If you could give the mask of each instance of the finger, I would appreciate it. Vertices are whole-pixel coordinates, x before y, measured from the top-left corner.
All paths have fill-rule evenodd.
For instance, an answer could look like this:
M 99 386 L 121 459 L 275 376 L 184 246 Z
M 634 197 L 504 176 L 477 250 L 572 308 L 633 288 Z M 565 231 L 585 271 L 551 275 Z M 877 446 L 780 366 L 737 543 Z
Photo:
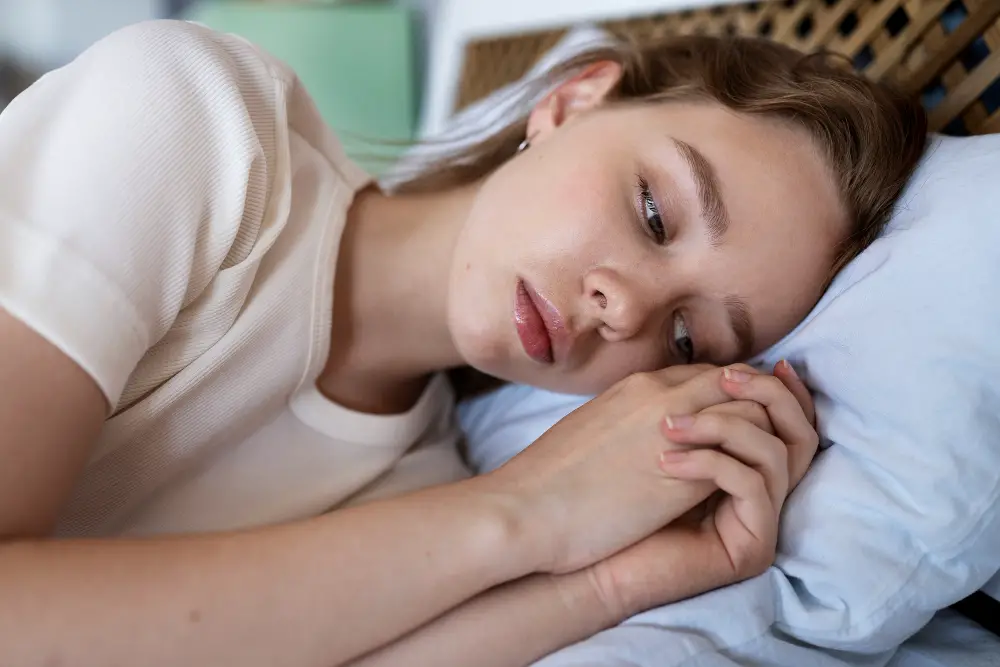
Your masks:
M 669 400 L 670 414 L 686 415 L 692 415 L 714 405 L 731 402 L 733 397 L 722 384 L 723 370 L 715 367 L 695 375 L 670 391 Z
M 716 450 L 694 450 L 686 452 L 671 452 L 664 454 L 661 467 L 671 477 L 693 481 L 710 481 L 732 498 L 736 515 L 743 526 L 754 538 L 763 542 L 770 542 L 776 532 L 780 506 L 773 505 L 763 477 L 759 472 Z
M 815 426 L 816 422 L 816 418 L 814 402 L 811 394 L 809 390 L 791 365 L 787 360 L 782 360 L 775 365 L 773 373 L 788 389 L 798 401 L 808 421 Z
M 784 442 L 743 419 L 729 415 L 703 413 L 688 419 L 672 418 L 664 422 L 664 436 L 678 444 L 699 446 L 710 445 L 719 447 L 722 451 L 743 464 L 754 468 L 762 474 L 772 502 L 776 507 L 780 507 L 788 493 L 789 477 L 788 449 Z
M 774 429 L 766 410 L 758 402 L 738 400 L 709 407 L 698 414 L 725 414 L 744 419 L 766 432 L 773 434 Z
M 735 398 L 745 400 L 754 400 L 765 407 L 775 429 L 775 433 L 789 448 L 789 460 L 793 467 L 789 472 L 790 478 L 796 483 L 804 474 L 818 446 L 818 436 L 815 429 L 807 418 L 799 402 L 781 380 L 771 375 L 752 375 L 726 369 L 721 385 Z
M 774 373 L 797 399 L 802 407 L 804 414 L 815 430 L 817 424 L 815 406 L 811 393 L 788 360 L 783 360 L 774 367 Z M 819 441 L 817 437 L 816 446 L 812 447 L 803 447 L 790 452 L 790 490 L 794 489 L 804 476 L 817 452 Z
M 758 375 L 762 374 L 759 369 L 744 363 L 736 363 L 728 365 L 728 368 L 735 370 L 740 370 L 744 372 L 748 373 L 752 375 Z

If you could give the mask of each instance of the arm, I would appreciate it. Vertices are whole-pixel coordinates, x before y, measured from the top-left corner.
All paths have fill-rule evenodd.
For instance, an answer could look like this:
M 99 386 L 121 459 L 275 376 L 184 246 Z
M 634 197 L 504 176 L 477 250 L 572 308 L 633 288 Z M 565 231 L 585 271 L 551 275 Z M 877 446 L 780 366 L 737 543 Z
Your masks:
M 587 571 L 556 576 L 536 575 L 492 589 L 400 640 L 351 664 L 351 667 L 386 667 L 400 665 L 412 667 L 447 667 L 474 664 L 478 667 L 509 667 L 529 664 L 553 651 L 585 638 L 615 624 L 618 620 L 601 599 Z
M 136 541 L 45 541 L 39 538 L 49 532 L 102 424 L 106 404 L 96 385 L 79 367 L 36 334 L 0 308 L 0 349 L 6 350 L 0 368 L 0 524 L 0 663 L 30 666 L 61 657 L 82 665 L 137 663 L 148 665 L 204 664 L 289 665 L 338 664 L 397 637 L 489 587 L 533 570 L 532 554 L 517 547 L 527 542 L 510 533 L 509 513 L 480 479 L 332 514 L 297 524 L 235 534 Z M 502 547 L 505 558 L 493 557 Z
M 350 667 L 463 667 L 473 663 L 479 667 L 513 667 L 531 664 L 547 655 L 624 621 L 632 611 L 652 605 L 647 597 L 645 604 L 636 599 L 626 602 L 612 593 L 614 585 L 602 579 L 601 570 L 593 569 L 557 576 L 536 575 L 492 589 L 400 640 L 353 663 Z M 710 545 L 693 530 L 670 530 L 657 537 L 658 543 L 654 545 L 658 574 L 657 605 L 664 605 L 733 582 L 733 573 L 718 557 Z
M 702 373 L 679 388 L 659 387 L 651 377 L 628 383 L 565 419 L 501 472 L 297 523 L 239 533 L 142 540 L 44 541 L 93 444 L 108 405 L 91 377 L 47 341 L 0 308 L 0 395 L 0 471 L 0 664 L 39 665 L 69 659 L 80 665 L 143 664 L 323 665 L 341 664 L 389 643 L 486 590 L 536 572 L 572 572 L 595 563 L 683 513 L 700 500 L 709 481 L 681 482 L 657 475 L 654 461 L 665 445 L 656 427 L 665 404 L 675 414 L 719 401 L 718 373 Z M 595 616 L 583 626 L 555 627 L 562 643 L 607 624 Z M 519 595 L 499 599 L 500 616 L 523 613 Z M 549 645 L 534 644 L 532 652 L 545 651 Z

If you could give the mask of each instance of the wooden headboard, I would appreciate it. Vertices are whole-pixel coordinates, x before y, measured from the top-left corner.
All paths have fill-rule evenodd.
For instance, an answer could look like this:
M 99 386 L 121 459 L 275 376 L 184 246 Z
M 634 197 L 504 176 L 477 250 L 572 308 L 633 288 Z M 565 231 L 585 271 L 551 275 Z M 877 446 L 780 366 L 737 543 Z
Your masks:
M 857 69 L 876 80 L 888 81 L 919 97 L 928 111 L 931 129 L 954 135 L 1000 133 L 1000 0 L 769 0 L 690 11 L 646 16 L 604 23 L 603 27 L 624 38 L 638 41 L 653 40 L 674 34 L 751 35 L 766 37 L 807 51 L 828 50 L 848 57 Z M 457 104 L 462 107 L 523 76 L 539 57 L 559 41 L 565 29 L 475 41 L 467 45 Z

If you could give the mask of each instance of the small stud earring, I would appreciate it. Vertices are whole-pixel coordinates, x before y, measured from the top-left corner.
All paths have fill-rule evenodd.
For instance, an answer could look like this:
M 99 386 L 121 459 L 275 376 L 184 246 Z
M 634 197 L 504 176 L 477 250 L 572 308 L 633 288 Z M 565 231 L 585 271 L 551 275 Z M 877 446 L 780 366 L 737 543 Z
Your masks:
M 517 149 L 518 154 L 522 153 L 530 147 L 530 140 L 526 137 L 519 145 Z

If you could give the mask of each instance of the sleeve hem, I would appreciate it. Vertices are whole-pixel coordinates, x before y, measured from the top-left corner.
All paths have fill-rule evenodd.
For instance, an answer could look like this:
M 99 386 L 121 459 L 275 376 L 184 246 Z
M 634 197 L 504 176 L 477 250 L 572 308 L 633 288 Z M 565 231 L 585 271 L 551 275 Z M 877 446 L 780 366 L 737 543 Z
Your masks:
M 114 409 L 133 370 L 149 347 L 149 334 L 125 292 L 90 263 L 58 240 L 16 221 L 0 219 L 0 305 L 69 357 L 93 378 L 107 399 L 109 412 Z

